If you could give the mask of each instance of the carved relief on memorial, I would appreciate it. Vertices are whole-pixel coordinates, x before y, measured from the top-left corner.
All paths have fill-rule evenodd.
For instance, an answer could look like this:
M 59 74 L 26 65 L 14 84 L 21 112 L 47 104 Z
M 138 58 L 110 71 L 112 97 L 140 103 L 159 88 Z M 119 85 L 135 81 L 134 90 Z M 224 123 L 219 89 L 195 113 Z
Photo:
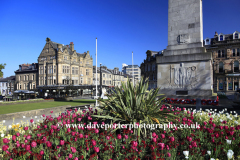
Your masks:
M 170 80 L 168 80 L 166 79 L 169 84 L 166 88 L 178 88 L 187 89 L 191 89 L 195 87 L 199 81 L 199 79 L 196 75 L 196 66 L 186 67 L 184 67 L 181 63 L 180 67 L 174 67 L 170 66 Z

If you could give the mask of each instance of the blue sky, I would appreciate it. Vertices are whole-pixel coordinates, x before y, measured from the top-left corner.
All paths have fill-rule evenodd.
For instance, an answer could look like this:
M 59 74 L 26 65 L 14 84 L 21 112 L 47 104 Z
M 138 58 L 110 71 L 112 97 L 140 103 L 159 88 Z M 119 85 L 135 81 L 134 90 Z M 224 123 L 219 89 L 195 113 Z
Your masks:
M 73 41 L 75 49 L 79 53 L 89 51 L 93 58 L 95 66 L 96 36 L 98 39 L 98 67 L 100 63 L 112 69 L 116 67 L 122 68 L 122 63 L 132 64 L 132 50 L 134 54 L 134 64 L 140 65 L 146 57 L 146 50 L 160 51 L 167 47 L 168 17 L 168 0 L 73 0 L 69 1 L 55 0 L 0 0 L 0 59 L 0 63 L 8 64 L 4 70 L 4 77 L 15 75 L 14 71 L 18 69 L 19 64 L 36 62 L 45 44 L 47 37 L 56 42 L 66 45 Z M 203 0 L 203 35 L 204 39 L 213 37 L 216 30 L 218 33 L 229 34 L 235 31 L 240 31 L 240 23 L 239 19 L 240 13 L 240 0 Z

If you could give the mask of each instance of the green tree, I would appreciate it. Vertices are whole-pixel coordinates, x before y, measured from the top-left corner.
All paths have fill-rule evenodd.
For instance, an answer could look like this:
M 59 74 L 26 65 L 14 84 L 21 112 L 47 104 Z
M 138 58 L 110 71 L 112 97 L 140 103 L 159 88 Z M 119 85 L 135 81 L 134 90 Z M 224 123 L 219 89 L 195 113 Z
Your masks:
M 3 73 L 2 70 L 5 69 L 6 63 L 2 64 L 0 64 L 0 78 L 3 77 Z

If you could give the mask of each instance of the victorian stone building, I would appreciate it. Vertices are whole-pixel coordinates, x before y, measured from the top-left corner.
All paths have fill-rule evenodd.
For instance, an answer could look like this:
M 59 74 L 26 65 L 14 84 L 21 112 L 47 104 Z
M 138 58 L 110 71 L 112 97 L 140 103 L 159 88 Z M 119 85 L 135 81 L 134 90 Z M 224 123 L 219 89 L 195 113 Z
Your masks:
M 75 49 L 74 51 L 74 45 L 72 41 L 69 45 L 65 45 L 51 41 L 50 38 L 46 38 L 46 43 L 41 53 L 38 58 L 39 68 L 39 87 L 43 86 L 62 85 L 91 85 L 92 83 L 93 68 L 92 66 L 93 60 L 88 51 L 84 53 L 77 53 Z
M 149 89 L 152 89 L 157 87 L 157 71 L 156 56 L 162 53 L 162 51 L 159 52 L 155 51 L 148 50 L 146 53 L 146 58 L 143 63 L 142 62 L 140 66 L 141 72 L 141 76 L 145 78 L 148 78 L 149 80 Z
M 31 90 L 36 89 L 36 87 L 38 84 L 38 63 L 34 63 L 30 64 L 23 64 L 19 65 L 19 69 L 15 71 L 15 89 L 13 90 Z
M 113 68 L 115 69 L 110 69 L 105 66 L 101 66 L 101 71 L 99 66 L 98 68 L 97 73 L 97 84 L 100 85 L 100 74 L 101 72 L 102 85 L 105 86 L 110 87 L 121 86 L 121 82 L 127 83 L 127 78 L 129 78 L 132 82 L 132 76 L 131 76 L 127 74 L 122 73 L 124 72 L 119 71 L 119 68 L 117 67 Z M 93 66 L 93 84 L 96 85 L 96 68 L 97 67 Z
M 219 34 L 216 32 L 213 38 L 206 38 L 204 41 L 204 45 L 206 48 L 208 52 L 212 52 L 213 58 L 213 87 L 215 92 L 224 92 L 233 91 L 239 88 L 240 78 L 239 66 L 240 58 L 240 32 L 236 31 L 230 34 L 225 34 L 221 33 Z

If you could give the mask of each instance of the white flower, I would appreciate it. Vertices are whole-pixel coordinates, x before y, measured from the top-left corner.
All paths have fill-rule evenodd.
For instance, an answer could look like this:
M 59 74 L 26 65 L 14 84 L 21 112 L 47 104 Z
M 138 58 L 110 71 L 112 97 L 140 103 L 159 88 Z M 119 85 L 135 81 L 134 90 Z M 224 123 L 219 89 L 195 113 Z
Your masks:
M 214 111 L 217 111 L 217 109 L 214 109 Z
M 227 155 L 227 156 L 230 160 L 233 156 L 234 152 L 232 150 L 228 150 Z
M 236 121 L 233 122 L 236 124 L 238 124 L 238 122 Z
M 202 113 L 199 114 L 202 116 Z
M 37 118 L 37 116 L 34 117 Z
M 221 122 L 223 122 L 223 120 L 221 119 L 218 120 Z
M 213 158 L 209 159 L 212 160 L 216 160 Z
M 190 151 L 183 151 L 183 155 L 184 154 L 186 159 L 190 158 L 188 157 L 189 153 L 189 152 Z
M 235 114 L 234 117 L 237 118 L 238 116 L 238 114 Z
M 236 113 L 236 111 L 233 112 Z
M 227 143 L 227 144 L 231 144 L 231 140 L 226 139 Z
M 2 139 L 4 136 L 3 132 L 1 135 Z
M 23 118 L 26 118 L 24 115 Z
M 12 127 L 13 126 L 9 125 L 8 128 L 11 129 Z
M 207 151 L 207 154 L 211 155 L 211 151 Z
M 1 122 L 5 123 L 7 121 L 4 120 Z

